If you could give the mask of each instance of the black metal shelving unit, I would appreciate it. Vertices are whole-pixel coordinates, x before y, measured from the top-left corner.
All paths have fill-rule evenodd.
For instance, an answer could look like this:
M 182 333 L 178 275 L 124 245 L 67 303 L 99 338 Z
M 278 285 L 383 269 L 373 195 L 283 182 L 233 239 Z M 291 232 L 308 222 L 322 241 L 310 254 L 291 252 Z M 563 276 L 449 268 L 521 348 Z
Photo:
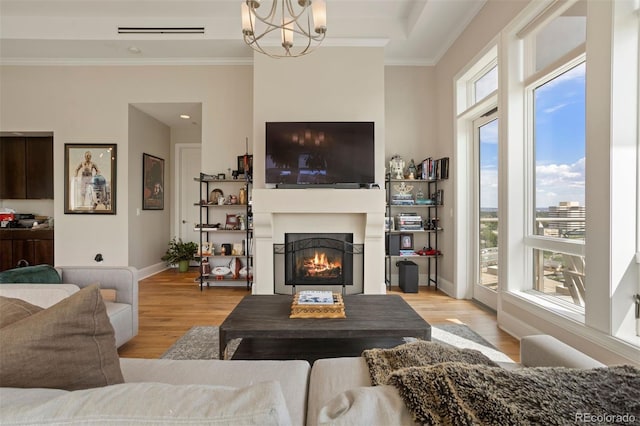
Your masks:
M 394 229 L 393 225 L 386 230 L 385 280 L 387 287 L 391 286 L 391 273 L 393 265 L 402 260 L 426 260 L 427 286 L 434 284 L 437 291 L 439 274 L 439 261 L 442 256 L 439 246 L 439 235 L 443 230 L 441 226 L 439 210 L 443 207 L 443 190 L 438 186 L 442 181 L 448 178 L 448 157 L 436 160 L 426 159 L 439 164 L 433 172 L 425 175 L 425 179 L 392 179 L 387 175 L 385 180 L 386 200 L 386 218 L 393 218 Z M 390 254 L 389 243 L 392 235 L 411 234 L 413 239 L 413 250 L 415 254 Z M 415 186 L 412 191 L 414 204 L 392 204 L 394 185 L 403 184 Z M 402 213 L 416 213 L 422 217 L 421 229 L 399 229 L 399 224 L 395 221 L 396 215 Z M 425 196 L 427 204 L 416 204 L 416 195 L 418 190 L 426 191 Z M 416 241 L 422 235 L 426 235 L 426 246 L 421 249 L 416 247 Z
M 252 288 L 253 280 L 253 239 L 251 191 L 252 184 L 251 177 L 247 175 L 244 179 L 215 179 L 201 172 L 200 177 L 193 179 L 200 184 L 200 202 L 194 204 L 199 207 L 199 224 L 193 229 L 199 233 L 199 275 L 195 280 L 200 283 L 201 292 L 205 285 L 209 287 L 211 283 L 228 282 L 245 282 L 248 291 Z M 230 253 L 221 254 L 219 248 L 216 252 L 212 249 L 211 254 L 202 254 L 204 242 L 213 243 L 212 239 L 213 235 L 235 237 L 239 234 L 244 235 L 242 255 Z M 210 198 L 211 193 L 217 186 L 221 186 L 240 189 L 244 185 L 246 193 L 246 203 L 240 205 L 240 200 L 235 204 L 220 204 Z M 224 262 L 228 264 L 232 262 L 234 258 L 244 260 L 245 275 L 236 277 L 225 275 L 217 275 L 212 272 Z M 215 224 L 210 223 L 213 217 L 220 218 L 222 214 L 213 213 L 217 211 L 224 211 L 224 214 L 236 212 L 239 214 L 244 213 L 244 229 L 227 229 L 227 223 L 223 219 Z M 205 258 L 210 265 L 211 273 L 205 274 L 203 264 Z M 219 236 L 214 238 L 221 245 Z M 219 224 L 218 228 L 213 226 Z

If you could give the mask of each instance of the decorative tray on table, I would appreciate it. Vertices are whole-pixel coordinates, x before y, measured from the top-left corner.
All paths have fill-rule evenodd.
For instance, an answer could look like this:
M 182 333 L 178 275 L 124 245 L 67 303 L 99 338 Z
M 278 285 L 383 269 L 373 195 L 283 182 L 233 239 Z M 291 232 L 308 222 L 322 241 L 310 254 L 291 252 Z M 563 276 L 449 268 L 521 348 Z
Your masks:
M 290 318 L 346 318 L 344 303 L 342 297 L 339 293 L 323 292 L 304 292 L 304 291 L 294 295 L 291 310 Z M 313 296 L 309 297 L 310 293 L 323 293 L 320 298 Z

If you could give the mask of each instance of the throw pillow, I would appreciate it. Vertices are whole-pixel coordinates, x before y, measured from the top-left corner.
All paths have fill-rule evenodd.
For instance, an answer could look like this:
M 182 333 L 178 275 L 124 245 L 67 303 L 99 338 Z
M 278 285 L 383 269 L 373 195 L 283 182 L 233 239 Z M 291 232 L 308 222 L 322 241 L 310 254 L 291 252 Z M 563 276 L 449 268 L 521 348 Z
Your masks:
M 20 320 L 28 317 L 35 313 L 42 311 L 44 309 L 20 299 L 0 296 L 0 328 L 4 327 Z
M 106 312 L 106 308 L 97 286 L 88 286 L 49 308 L 36 313 L 4 327 L 0 329 L 0 387 L 51 388 L 70 390 L 93 388 L 123 382 L 115 340 L 114 331 Z
M 417 341 L 395 347 L 391 349 L 373 349 L 365 350 L 362 354 L 368 365 L 371 381 L 374 386 L 386 384 L 390 375 L 396 370 L 409 367 L 427 366 L 444 362 L 460 362 L 470 364 L 476 364 L 500 367 L 479 351 L 466 348 L 457 348 L 449 345 L 426 341 Z
M 33 283 L 58 284 L 62 283 L 61 278 L 56 269 L 52 266 L 43 264 L 44 265 L 39 265 L 16 268 L 0 272 L 0 283 Z

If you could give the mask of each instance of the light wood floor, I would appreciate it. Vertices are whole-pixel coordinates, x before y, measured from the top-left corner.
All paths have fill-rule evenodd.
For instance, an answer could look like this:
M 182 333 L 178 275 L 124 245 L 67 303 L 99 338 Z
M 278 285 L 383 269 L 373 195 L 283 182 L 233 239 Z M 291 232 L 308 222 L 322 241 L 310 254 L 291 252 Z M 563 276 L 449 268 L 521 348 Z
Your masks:
M 194 325 L 220 325 L 241 299 L 251 293 L 244 287 L 229 287 L 213 286 L 200 291 L 198 286 L 194 281 L 197 271 L 181 273 L 171 269 L 140 281 L 139 288 L 139 334 L 119 349 L 119 356 L 137 358 L 159 358 L 180 337 Z M 430 324 L 456 323 L 467 325 L 515 361 L 519 361 L 519 341 L 498 328 L 495 313 L 469 300 L 457 300 L 431 288 L 421 287 L 419 293 L 405 294 L 396 287 L 391 289 L 390 293 L 399 294 Z

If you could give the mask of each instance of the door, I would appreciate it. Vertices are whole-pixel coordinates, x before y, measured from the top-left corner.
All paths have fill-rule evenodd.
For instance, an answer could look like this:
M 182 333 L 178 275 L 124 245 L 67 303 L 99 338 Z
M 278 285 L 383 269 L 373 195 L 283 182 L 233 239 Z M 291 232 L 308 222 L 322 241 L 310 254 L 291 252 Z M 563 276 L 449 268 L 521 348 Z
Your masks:
M 474 196 L 475 202 L 475 253 L 474 298 L 493 309 L 497 309 L 498 273 L 498 252 L 499 248 L 498 227 L 499 220 L 498 197 L 498 124 L 497 111 L 493 111 L 474 121 L 474 136 L 475 192 Z
M 198 244 L 200 241 L 198 232 L 194 231 L 195 224 L 200 223 L 199 208 L 196 204 L 200 201 L 200 193 L 199 182 L 193 179 L 198 178 L 201 170 L 201 146 L 198 144 L 176 144 L 176 176 L 178 176 L 177 183 L 176 200 L 177 204 L 176 209 L 177 215 L 175 227 L 176 231 L 176 235 L 184 241 L 192 241 Z M 204 194 L 202 198 L 207 198 Z

